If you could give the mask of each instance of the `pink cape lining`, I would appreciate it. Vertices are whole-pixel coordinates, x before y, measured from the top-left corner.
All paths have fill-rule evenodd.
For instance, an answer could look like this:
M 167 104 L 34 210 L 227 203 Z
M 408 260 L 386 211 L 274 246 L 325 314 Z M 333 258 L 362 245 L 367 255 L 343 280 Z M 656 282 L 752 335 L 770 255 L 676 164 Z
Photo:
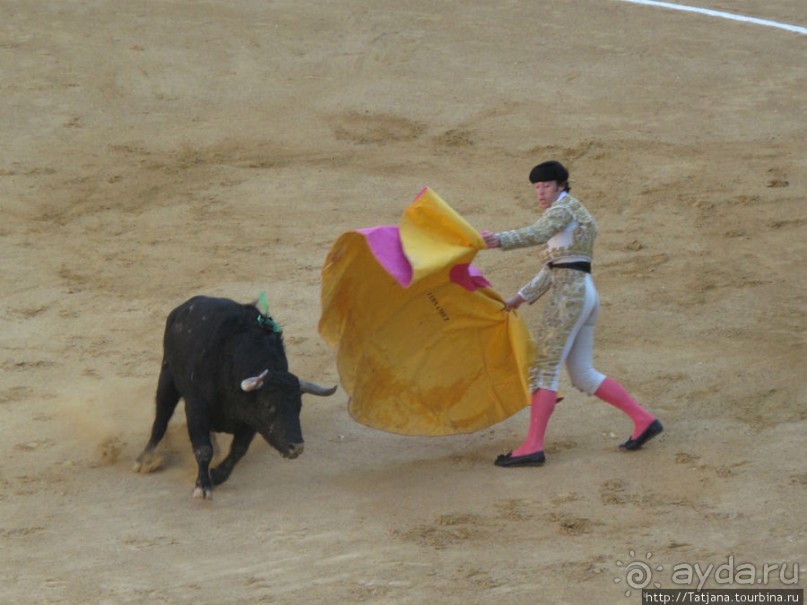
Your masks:
M 402 245 L 400 237 L 400 229 L 396 226 L 377 226 L 356 231 L 363 235 L 374 257 L 379 263 L 404 289 L 412 284 L 413 270 Z M 488 281 L 476 267 L 465 263 L 452 266 L 449 276 L 451 282 L 456 283 L 469 291 L 491 286 Z

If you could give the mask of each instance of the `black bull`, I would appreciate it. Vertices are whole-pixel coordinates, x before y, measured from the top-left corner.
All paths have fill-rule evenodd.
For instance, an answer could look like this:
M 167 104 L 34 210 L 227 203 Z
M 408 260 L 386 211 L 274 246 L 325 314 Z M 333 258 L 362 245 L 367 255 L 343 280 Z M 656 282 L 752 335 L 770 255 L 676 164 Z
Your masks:
M 174 309 L 167 318 L 163 343 L 164 353 L 156 394 L 156 415 L 148 443 L 135 464 L 135 472 L 155 471 L 162 463 L 154 450 L 163 437 L 180 398 L 184 398 L 188 431 L 198 466 L 198 475 L 193 497 L 211 498 L 212 486 L 225 482 L 236 464 L 244 455 L 257 432 L 284 457 L 295 458 L 303 451 L 303 439 L 300 425 L 301 397 L 304 392 L 327 397 L 335 392 L 336 386 L 328 389 L 299 379 L 289 371 L 281 333 L 271 318 L 261 314 L 255 304 L 242 304 L 228 299 L 196 296 Z M 229 454 L 217 467 L 210 469 L 213 454 L 211 432 L 231 433 L 233 437 Z

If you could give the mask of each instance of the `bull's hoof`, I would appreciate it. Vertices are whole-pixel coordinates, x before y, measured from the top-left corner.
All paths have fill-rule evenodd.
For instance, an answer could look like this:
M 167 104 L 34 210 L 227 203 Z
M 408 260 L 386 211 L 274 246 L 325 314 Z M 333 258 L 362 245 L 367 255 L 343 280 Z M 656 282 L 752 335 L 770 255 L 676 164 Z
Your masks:
M 144 452 L 137 458 L 133 468 L 133 472 L 144 473 L 149 473 L 160 469 L 165 463 L 164 457 L 154 452 Z
M 212 490 L 208 488 L 204 489 L 200 487 L 196 487 L 193 492 L 192 497 L 196 499 L 212 500 Z

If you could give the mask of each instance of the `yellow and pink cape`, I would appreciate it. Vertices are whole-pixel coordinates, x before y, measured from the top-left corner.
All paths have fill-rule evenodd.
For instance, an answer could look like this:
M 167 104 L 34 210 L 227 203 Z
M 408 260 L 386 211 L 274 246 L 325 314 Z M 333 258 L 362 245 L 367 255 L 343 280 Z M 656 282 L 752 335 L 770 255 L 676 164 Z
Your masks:
M 446 435 L 479 431 L 509 417 L 529 404 L 528 371 L 535 346 L 523 321 L 517 313 L 503 311 L 503 300 L 471 263 L 477 252 L 486 247 L 479 233 L 432 191 L 426 187 L 404 212 L 400 226 L 383 226 L 343 233 L 333 245 L 323 266 L 319 333 L 336 352 L 340 382 L 350 397 L 349 412 L 356 421 L 374 428 L 405 435 Z

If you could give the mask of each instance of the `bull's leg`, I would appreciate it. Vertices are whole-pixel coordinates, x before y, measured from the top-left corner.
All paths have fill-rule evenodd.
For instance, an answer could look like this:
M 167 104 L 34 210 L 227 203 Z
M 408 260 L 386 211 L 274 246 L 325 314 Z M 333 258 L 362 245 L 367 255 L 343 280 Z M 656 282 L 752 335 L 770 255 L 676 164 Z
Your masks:
M 169 421 L 173 414 L 180 398 L 180 393 L 176 388 L 168 365 L 163 363 L 159 378 L 155 400 L 156 404 L 156 411 L 149 441 L 141 454 L 137 458 L 133 471 L 138 472 L 151 472 L 160 468 L 164 460 L 154 452 L 155 448 L 165 435 Z
M 196 484 L 193 494 L 193 498 L 201 498 L 208 499 L 212 498 L 212 486 L 209 467 L 213 457 L 213 449 L 210 437 L 210 422 L 206 412 L 210 408 L 205 401 L 191 401 L 186 395 L 186 414 L 188 425 L 188 431 L 197 463 L 198 469 Z
M 213 485 L 218 485 L 227 480 L 236 464 L 246 453 L 257 431 L 246 425 L 241 425 L 234 433 L 229 454 L 216 468 L 212 469 L 210 473 Z

